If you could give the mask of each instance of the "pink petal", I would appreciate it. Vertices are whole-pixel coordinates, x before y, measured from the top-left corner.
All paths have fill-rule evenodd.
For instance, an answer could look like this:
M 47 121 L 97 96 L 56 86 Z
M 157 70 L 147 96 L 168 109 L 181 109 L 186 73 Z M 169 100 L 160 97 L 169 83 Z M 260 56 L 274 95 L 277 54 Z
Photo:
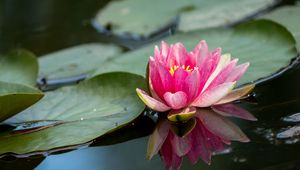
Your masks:
M 166 42 L 162 41 L 161 40 L 160 51 L 161 55 L 165 57 L 165 59 L 168 55 L 169 51 L 169 46 Z
M 212 105 L 216 103 L 230 92 L 233 88 L 235 84 L 235 82 L 231 82 L 229 83 L 224 83 L 213 88 L 204 92 L 205 93 L 200 94 L 198 98 L 192 103 L 192 106 L 201 107 L 207 107 Z
M 163 103 L 149 96 L 146 92 L 142 90 L 137 88 L 136 91 L 139 97 L 144 103 L 146 105 L 150 108 L 156 111 L 163 112 L 172 109 Z
M 174 78 L 174 91 L 182 91 L 186 92 L 187 88 L 186 90 L 185 84 L 186 80 L 185 82 L 186 79 L 189 75 L 189 73 L 182 68 L 180 68 L 182 67 L 178 68 L 175 72 L 173 76 Z
M 204 86 L 202 90 L 202 91 L 206 90 L 206 89 L 211 83 L 220 73 L 224 68 L 225 66 L 229 64 L 231 59 L 231 55 L 229 54 L 225 54 L 221 56 L 219 61 L 215 69 L 209 77 Z
M 229 64 L 224 67 L 216 77 L 211 83 L 208 87 L 208 89 L 210 89 L 221 84 L 225 83 L 225 81 L 230 73 L 231 73 L 235 66 L 238 60 L 236 59 L 234 60 L 232 60 Z
M 162 57 L 159 49 L 158 46 L 155 46 L 154 51 L 154 59 L 157 60 L 163 60 L 163 57 Z
M 162 121 L 160 121 L 157 125 L 153 132 L 150 136 L 148 142 L 147 155 L 147 159 L 150 160 L 154 155 L 158 153 L 159 149 L 160 150 L 168 135 L 170 127 L 170 123 L 166 120 Z
M 151 78 L 149 78 L 149 90 L 152 97 L 157 100 L 163 103 L 162 99 L 161 99 L 155 91 L 152 83 Z
M 206 139 L 206 145 L 208 149 L 209 149 L 211 153 L 213 152 L 220 151 L 224 149 L 224 145 L 222 139 L 219 137 L 215 135 L 208 130 L 207 130 L 205 126 L 201 124 L 200 128 L 202 132 L 202 134 L 206 137 L 203 139 Z M 201 121 L 200 119 L 199 121 Z
M 206 139 L 206 138 L 202 132 L 202 126 L 200 121 L 197 121 L 197 124 L 193 131 L 190 134 L 191 140 L 193 141 L 192 144 L 192 148 L 188 154 L 187 155 L 188 159 L 190 160 L 191 164 L 195 164 L 198 160 L 200 156 L 205 163 L 210 164 L 211 160 L 211 157 L 212 153 L 207 146 Z
M 205 40 L 203 40 L 199 42 L 196 46 L 193 51 L 193 53 L 196 57 L 195 56 L 196 60 L 196 66 L 198 67 L 202 65 L 207 58 L 208 56 L 209 58 L 209 53 L 207 44 Z
M 180 157 L 184 156 L 185 155 L 190 151 L 191 147 L 191 138 L 190 140 L 189 136 L 182 137 L 178 137 L 178 136 L 174 134 L 172 137 L 174 138 L 171 139 L 172 147 L 173 151 Z
M 166 65 L 168 65 L 168 67 L 172 67 L 176 65 L 178 66 L 179 62 L 178 64 L 177 61 L 173 54 L 174 45 L 172 43 L 169 48 L 169 52 L 167 57 L 166 60 Z
M 228 76 L 226 80 L 226 82 L 236 81 L 240 79 L 241 77 L 245 72 L 249 66 L 250 65 L 248 62 L 237 66 L 236 66 Z
M 202 91 L 209 78 L 216 68 L 219 62 L 220 58 L 221 49 L 219 48 L 218 48 L 211 54 L 209 54 L 209 55 L 198 68 L 199 68 L 200 78 L 201 76 L 201 81 L 199 87 Z
M 198 68 L 195 67 L 191 74 L 185 79 L 184 87 L 186 92 L 188 96 L 188 103 L 192 102 L 199 94 L 200 92 L 199 86 L 200 84 L 200 76 Z
M 185 65 L 187 61 L 188 60 L 189 60 L 187 52 L 183 44 L 181 43 L 178 43 L 174 44 L 172 51 L 172 55 L 171 53 L 172 57 L 174 57 L 176 60 L 176 64 L 180 66 L 183 65 Z
M 248 84 L 250 85 L 245 85 L 237 89 L 235 89 L 233 90 L 219 101 L 215 104 L 217 105 L 231 102 L 239 99 L 247 95 L 248 94 L 254 89 L 255 85 L 256 84 Z
M 165 166 L 165 169 L 170 170 L 172 169 L 172 167 L 177 170 L 179 170 L 182 164 L 182 157 L 179 157 L 172 149 L 172 144 L 170 139 L 171 135 L 171 133 L 170 132 L 167 138 L 160 151 L 162 158 L 163 161 Z
M 166 92 L 164 95 L 164 99 L 168 105 L 169 106 L 173 109 L 180 109 L 187 106 L 187 96 L 185 92 L 181 91 L 177 91 L 176 93 Z
M 202 63 L 207 66 L 208 66 L 209 75 L 213 74 L 212 73 L 216 68 L 221 58 L 221 50 L 222 52 L 221 48 L 216 48 L 209 56 L 206 61 L 207 62 Z
M 159 75 L 161 79 L 161 81 L 165 91 L 174 91 L 174 87 L 173 78 L 169 71 L 169 67 L 168 69 L 162 62 L 156 62 L 156 64 Z M 153 82 L 153 77 L 152 80 Z
M 222 48 L 218 47 L 219 48 L 215 48 L 211 53 L 212 58 L 216 57 L 216 59 L 217 57 L 219 62 L 222 52 Z
M 231 145 L 231 141 L 229 140 L 221 139 L 223 143 L 228 144 L 226 145 Z
M 221 105 L 216 105 L 212 107 L 213 110 L 217 113 L 218 113 L 223 116 L 231 116 L 248 120 L 254 121 L 258 120 L 255 117 L 246 110 L 234 105 L 235 104 L 223 104 Z
M 221 58 L 221 53 L 222 49 L 221 48 L 217 48 L 213 50 L 210 55 L 211 56 L 209 61 L 208 64 L 209 62 L 211 66 L 209 67 L 211 67 L 210 70 L 210 74 L 215 70 Z
M 155 59 L 151 57 L 150 56 L 149 65 L 149 83 L 151 82 L 153 90 L 152 92 L 151 90 L 151 93 L 152 95 L 154 91 L 161 100 L 163 97 L 164 92 L 165 94 L 165 90 L 163 85 L 162 80 L 158 71 L 158 69 L 156 65 Z
M 163 161 L 165 168 L 165 169 L 170 170 L 172 166 L 172 160 L 173 156 L 172 147 L 170 140 L 170 135 L 168 135 L 167 138 L 163 144 L 160 150 L 161 157 Z
M 198 111 L 196 115 L 201 121 L 203 124 L 209 131 L 223 139 L 227 140 L 231 140 L 243 142 L 249 142 L 249 140 L 247 136 L 241 131 L 239 127 L 238 127 L 230 121 L 224 117 L 217 114 L 210 109 L 198 109 Z

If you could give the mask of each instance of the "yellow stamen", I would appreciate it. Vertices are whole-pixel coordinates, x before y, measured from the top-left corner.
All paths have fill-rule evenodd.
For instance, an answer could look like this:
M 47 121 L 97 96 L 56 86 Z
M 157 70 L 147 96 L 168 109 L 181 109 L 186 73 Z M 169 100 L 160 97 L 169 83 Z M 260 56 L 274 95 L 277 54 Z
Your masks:
M 176 73 L 174 72 L 180 67 L 176 65 L 172 66 L 174 67 L 170 67 L 169 71 L 172 76 Z M 181 68 L 187 72 L 192 72 L 193 70 L 194 69 L 189 67 L 191 66 L 188 66 L 186 67 L 185 65 L 182 65 Z
M 192 72 L 193 70 L 193 69 L 189 67 L 191 66 L 188 66 L 184 69 L 188 72 Z
M 180 66 L 174 65 L 172 68 L 171 66 L 169 71 L 172 76 L 173 76 L 175 72 L 178 68 Z

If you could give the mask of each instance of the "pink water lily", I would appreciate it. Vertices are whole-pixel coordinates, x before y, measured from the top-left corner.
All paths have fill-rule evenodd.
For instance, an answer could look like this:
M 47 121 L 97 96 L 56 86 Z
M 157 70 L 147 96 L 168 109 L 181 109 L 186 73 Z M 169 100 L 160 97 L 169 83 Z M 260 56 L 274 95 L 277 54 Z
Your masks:
M 147 158 L 150 159 L 159 152 L 163 162 L 167 170 L 174 169 L 178 170 L 181 166 L 184 155 L 190 160 L 191 164 L 195 164 L 200 157 L 207 164 L 211 164 L 211 157 L 213 153 L 223 151 L 225 144 L 229 145 L 233 141 L 248 142 L 249 140 L 247 136 L 234 124 L 223 116 L 212 109 L 202 109 L 198 108 L 194 118 L 195 124 L 191 127 L 191 125 L 181 125 L 181 131 L 187 131 L 187 133 L 182 136 L 177 136 L 179 135 L 175 132 L 180 130 L 174 130 L 174 124 L 166 118 L 158 123 L 154 131 L 150 136 L 148 144 L 147 154 Z M 241 108 L 229 104 L 225 109 L 221 109 L 223 114 L 227 117 L 226 111 L 232 112 L 233 109 L 237 116 L 240 111 L 249 116 L 242 118 L 254 120 L 254 117 Z M 192 127 L 191 130 L 182 130 L 182 129 Z
M 148 79 L 150 95 L 141 89 L 136 89 L 138 95 L 145 104 L 150 108 L 156 111 L 161 112 L 169 111 L 168 116 L 170 120 L 177 121 L 188 119 L 192 117 L 196 112 L 196 108 L 208 107 L 225 104 L 239 99 L 243 96 L 247 94 L 253 89 L 254 85 L 250 85 L 234 90 L 236 83 L 246 71 L 250 63 L 246 63 L 237 65 L 238 59 L 231 59 L 231 54 L 221 54 L 221 49 L 217 48 L 210 52 L 206 43 L 203 39 L 191 52 L 187 51 L 182 43 L 171 44 L 170 46 L 162 40 L 160 48 L 155 47 L 154 53 L 154 57 L 151 56 L 149 60 L 149 74 Z
M 169 46 L 166 42 L 161 42 L 160 50 L 157 46 L 154 51 L 154 57 L 150 57 L 149 61 L 148 80 L 150 95 L 141 89 L 136 89 L 138 95 L 143 102 L 150 108 L 159 112 L 168 112 L 168 121 L 167 119 L 159 123 L 149 139 L 147 154 L 148 160 L 157 153 L 160 153 L 166 169 L 180 169 L 183 157 L 186 155 L 193 165 L 200 158 L 210 165 L 212 152 L 223 150 L 224 144 L 228 144 L 232 141 L 249 142 L 248 137 L 235 125 L 225 118 L 229 116 L 255 121 L 255 117 L 245 110 L 234 105 L 230 102 L 240 99 L 248 94 L 255 87 L 252 84 L 243 86 L 237 89 L 233 89 L 237 80 L 239 80 L 248 68 L 249 63 L 237 65 L 238 59 L 231 59 L 230 54 L 221 54 L 221 49 L 218 48 L 210 52 L 205 41 L 200 41 L 200 43 L 189 53 L 181 43 L 177 43 Z M 170 121 L 178 123 L 185 123 L 189 124 L 188 129 L 180 130 L 176 130 Z M 182 136 L 175 133 L 181 131 L 186 133 Z

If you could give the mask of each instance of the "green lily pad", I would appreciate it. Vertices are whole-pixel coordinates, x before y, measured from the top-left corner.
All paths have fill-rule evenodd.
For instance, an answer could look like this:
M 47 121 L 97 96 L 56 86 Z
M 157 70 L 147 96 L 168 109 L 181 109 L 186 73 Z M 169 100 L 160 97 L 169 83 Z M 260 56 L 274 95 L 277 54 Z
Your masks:
M 38 69 L 38 64 L 35 55 L 30 52 L 26 50 L 13 50 L 6 54 L 2 55 L 0 53 L 0 81 L 21 84 L 29 86 L 35 86 L 37 77 Z
M 49 79 L 57 79 L 80 75 L 84 74 L 88 74 L 99 67 L 101 67 L 102 63 L 109 59 L 117 54 L 121 53 L 121 48 L 117 46 L 113 45 L 106 45 L 98 43 L 92 43 L 90 44 L 86 44 L 68 48 L 63 50 L 51 53 L 40 57 L 39 60 L 40 69 L 39 76 Z
M 293 58 L 297 56 L 297 51 L 295 45 L 295 41 L 292 35 L 282 26 L 269 20 L 260 20 L 258 21 L 249 22 L 238 26 L 232 29 L 214 29 L 202 30 L 185 33 L 180 33 L 165 39 L 166 42 L 171 43 L 180 42 L 184 43 L 188 50 L 192 50 L 197 43 L 202 39 L 206 40 L 210 49 L 218 47 L 222 47 L 224 53 L 231 53 L 234 58 L 239 58 L 239 63 L 250 62 L 250 67 L 239 83 L 242 84 L 258 80 L 264 77 L 272 76 L 276 73 L 279 74 L 279 70 L 288 66 Z M 105 63 L 102 67 L 97 69 L 96 74 L 111 71 L 125 71 L 142 75 L 145 75 L 146 68 L 149 57 L 153 55 L 154 47 L 155 44 L 159 45 L 159 41 L 138 50 L 126 53 Z M 258 82 L 260 82 L 267 79 L 264 79 Z
M 37 76 L 38 68 L 37 60 L 33 54 L 25 50 L 15 50 L 10 52 L 5 55 L 0 55 L 0 122 L 14 115 L 30 106 L 35 103 L 43 97 L 43 93 L 33 87 L 35 85 Z
M 124 34 L 129 33 L 139 35 L 148 36 L 164 28 L 179 18 L 179 30 L 183 31 L 194 30 L 200 28 L 206 28 L 226 25 L 234 23 L 248 17 L 277 3 L 279 1 L 273 0 L 263 0 L 265 1 L 257 0 L 229 0 L 225 1 L 213 0 L 208 1 L 200 0 L 154 0 L 150 1 L 146 0 L 125 0 L 121 1 L 111 1 L 105 8 L 100 10 L 95 19 L 96 23 L 103 27 L 104 31 L 106 29 L 116 34 Z
M 277 9 L 267 14 L 262 16 L 262 18 L 270 19 L 283 25 L 292 33 L 296 40 L 298 45 L 297 46 L 299 50 L 300 48 L 300 24 L 299 20 L 300 12 L 300 2 L 299 2 L 294 6 L 285 6 Z
M 221 1 L 216 0 L 212 1 L 208 1 L 197 4 L 200 6 L 197 9 L 181 13 L 180 17 L 180 21 L 178 26 L 178 30 L 185 32 L 199 29 L 203 29 L 211 27 L 217 27 L 229 25 L 240 21 L 255 14 L 268 8 L 279 2 L 275 0 L 235 0 L 231 0 Z
M 6 121 L 6 123 L 14 124 L 23 122 L 26 125 L 41 123 L 48 122 L 45 128 L 40 128 L 36 130 L 34 126 L 30 129 L 15 131 L 7 131 L 0 134 L 0 155 L 11 152 L 17 154 L 22 154 L 39 151 L 39 152 L 88 142 L 102 135 L 120 128 L 134 119 L 142 112 L 145 106 L 139 99 L 135 92 L 135 87 L 141 87 L 145 88 L 145 79 L 141 76 L 128 73 L 106 73 L 82 82 L 76 86 L 65 87 L 55 91 L 46 93 L 45 97 L 35 105 Z

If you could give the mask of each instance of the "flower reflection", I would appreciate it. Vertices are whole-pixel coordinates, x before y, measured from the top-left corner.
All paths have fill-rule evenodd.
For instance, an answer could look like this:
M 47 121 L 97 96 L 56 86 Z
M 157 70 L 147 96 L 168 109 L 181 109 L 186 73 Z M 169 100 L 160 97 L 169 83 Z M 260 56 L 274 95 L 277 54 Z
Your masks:
M 173 122 L 166 119 L 161 120 L 157 125 L 154 131 L 150 136 L 148 144 L 147 157 L 150 160 L 155 154 L 160 153 L 161 157 L 166 169 L 180 169 L 184 155 L 186 156 L 192 164 L 195 164 L 200 157 L 205 163 L 210 164 L 212 153 L 224 150 L 224 144 L 229 144 L 233 141 L 248 142 L 249 140 L 247 136 L 241 131 L 239 127 L 226 118 L 226 116 L 234 116 L 252 120 L 255 120 L 253 116 L 245 110 L 234 105 L 231 104 L 217 109 L 203 108 L 198 108 L 195 117 L 185 122 Z M 238 112 L 242 112 L 245 116 L 241 116 Z M 225 112 L 225 110 L 232 112 Z

